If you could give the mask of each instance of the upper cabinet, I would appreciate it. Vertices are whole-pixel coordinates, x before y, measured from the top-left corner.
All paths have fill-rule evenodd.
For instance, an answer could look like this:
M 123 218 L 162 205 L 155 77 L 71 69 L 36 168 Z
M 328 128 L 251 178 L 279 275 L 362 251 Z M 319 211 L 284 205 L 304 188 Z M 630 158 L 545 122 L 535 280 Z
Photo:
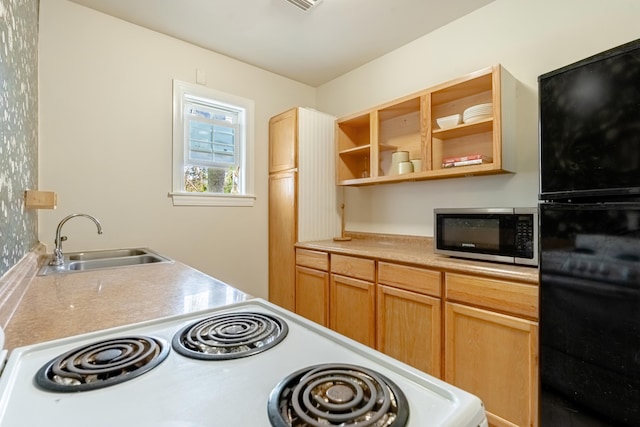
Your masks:
M 410 180 L 422 180 L 475 175 L 515 172 L 515 103 L 516 81 L 502 66 L 496 65 L 385 104 L 364 112 L 341 118 L 336 121 L 337 167 L 337 185 L 367 185 Z M 453 123 L 439 124 L 438 119 L 453 116 Z
M 271 118 L 269 122 L 269 173 L 281 172 L 287 170 L 292 169 L 297 167 L 298 141 L 297 137 L 298 125 L 298 120 L 297 109 L 293 108 Z

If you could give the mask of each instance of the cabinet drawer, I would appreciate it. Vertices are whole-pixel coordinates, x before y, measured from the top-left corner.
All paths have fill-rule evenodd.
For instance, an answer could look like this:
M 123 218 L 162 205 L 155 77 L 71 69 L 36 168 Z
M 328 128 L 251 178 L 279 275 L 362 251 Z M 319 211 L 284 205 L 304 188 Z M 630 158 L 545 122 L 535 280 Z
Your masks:
M 538 287 L 534 285 L 523 284 L 496 279 L 492 279 L 453 273 L 446 273 L 445 278 L 446 299 L 470 304 L 537 320 L 538 316 Z
M 382 262 L 378 262 L 378 283 L 383 284 L 438 297 L 441 297 L 441 272 L 419 268 Z
M 328 271 L 329 254 L 325 252 L 315 251 L 303 249 L 296 249 L 296 264 L 302 266 L 324 271 Z
M 371 281 L 375 281 L 375 261 L 370 259 L 358 258 L 349 256 L 339 255 L 331 255 L 331 272 L 337 274 L 361 279 Z

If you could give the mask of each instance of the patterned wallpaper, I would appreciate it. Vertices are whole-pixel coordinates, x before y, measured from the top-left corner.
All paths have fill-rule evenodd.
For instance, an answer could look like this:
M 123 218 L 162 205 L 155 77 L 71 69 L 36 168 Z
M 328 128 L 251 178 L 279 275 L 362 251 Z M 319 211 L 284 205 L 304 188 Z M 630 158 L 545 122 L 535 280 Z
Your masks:
M 37 244 L 37 211 L 24 209 L 24 190 L 37 188 L 38 146 L 38 72 L 37 53 L 39 0 L 0 0 L 0 175 L 0 277 Z

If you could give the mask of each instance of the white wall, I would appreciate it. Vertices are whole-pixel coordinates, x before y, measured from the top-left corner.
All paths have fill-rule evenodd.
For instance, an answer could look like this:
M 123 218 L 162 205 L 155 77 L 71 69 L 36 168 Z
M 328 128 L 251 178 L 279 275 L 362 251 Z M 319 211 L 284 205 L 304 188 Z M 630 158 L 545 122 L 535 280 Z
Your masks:
M 268 118 L 293 106 L 315 106 L 315 89 L 234 60 L 116 19 L 64 0 L 41 0 L 39 60 L 40 85 L 39 188 L 58 192 L 58 209 L 39 212 L 39 238 L 51 251 L 57 223 L 66 215 L 76 212 L 90 213 L 101 220 L 105 233 L 99 237 L 92 222 L 83 218 L 76 218 L 66 224 L 63 231 L 70 239 L 62 245 L 66 251 L 145 246 L 184 262 L 256 296 L 266 297 L 268 278 L 267 249 L 267 192 Z M 167 193 L 171 190 L 172 116 L 172 78 L 195 83 L 196 68 L 205 70 L 209 87 L 255 100 L 255 185 L 257 200 L 253 208 L 211 207 L 173 207 Z
M 39 239 L 51 247 L 58 221 L 71 212 L 87 212 L 100 218 L 106 233 L 97 237 L 93 224 L 84 218 L 74 219 L 65 225 L 65 250 L 148 246 L 258 296 L 267 296 L 267 164 L 268 118 L 293 106 L 311 106 L 337 116 L 349 114 L 499 62 L 520 81 L 518 104 L 518 174 L 468 178 L 345 189 L 348 230 L 431 236 L 433 207 L 531 205 L 537 203 L 537 75 L 614 46 L 640 37 L 640 1 L 632 0 L 498 0 L 429 35 L 315 89 L 182 42 L 124 22 L 64 0 L 41 0 L 40 23 L 40 81 L 39 188 L 58 192 L 58 210 L 39 212 Z M 256 100 L 256 205 L 252 208 L 173 207 L 167 195 L 171 188 L 171 79 L 195 82 L 196 67 L 205 70 L 209 87 Z
M 340 117 L 357 112 L 396 98 L 446 81 L 499 62 L 518 79 L 517 128 L 518 170 L 516 174 L 352 188 L 345 189 L 346 228 L 350 230 L 399 234 L 432 235 L 433 208 L 460 206 L 536 206 L 538 190 L 537 153 L 537 76 L 588 56 L 640 37 L 640 0 L 497 0 L 489 5 L 395 51 L 317 88 L 317 108 Z

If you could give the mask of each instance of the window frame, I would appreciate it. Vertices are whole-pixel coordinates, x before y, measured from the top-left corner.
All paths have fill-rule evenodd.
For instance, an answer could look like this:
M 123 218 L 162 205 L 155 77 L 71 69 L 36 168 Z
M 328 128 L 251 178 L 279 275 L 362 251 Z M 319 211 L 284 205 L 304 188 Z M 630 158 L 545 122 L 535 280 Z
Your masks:
M 240 164 L 242 151 L 242 140 L 244 136 L 244 110 L 233 106 L 223 105 L 220 103 L 213 104 L 208 100 L 186 94 L 184 99 L 185 107 L 191 106 L 199 111 L 212 112 L 224 112 L 225 115 L 232 115 L 235 120 L 233 123 L 227 123 L 215 118 L 207 118 L 196 115 L 187 114 L 189 122 L 191 126 L 184 126 L 184 141 L 189 140 L 189 145 L 185 144 L 185 156 L 190 164 L 206 167 L 222 167 L 237 166 Z M 211 141 L 201 141 L 206 144 L 211 144 L 211 160 L 199 159 L 195 159 L 189 155 L 195 151 L 200 151 L 194 149 L 191 143 L 194 139 L 191 133 L 193 124 L 198 124 L 198 126 L 211 127 Z M 233 141 L 233 163 L 221 161 L 216 158 L 216 147 L 221 145 L 230 146 L 231 144 L 215 141 L 216 127 L 221 128 L 232 129 Z
M 254 101 L 203 86 L 177 80 L 173 80 L 173 145 L 172 168 L 173 175 L 172 190 L 169 195 L 173 200 L 173 206 L 253 206 L 255 201 L 254 188 L 254 148 L 255 144 L 254 117 Z M 184 166 L 188 161 L 189 141 L 187 137 L 184 114 L 187 97 L 200 99 L 223 107 L 245 110 L 239 126 L 243 129 L 239 142 L 238 164 L 240 165 L 240 186 L 238 194 L 188 192 L 184 190 Z

